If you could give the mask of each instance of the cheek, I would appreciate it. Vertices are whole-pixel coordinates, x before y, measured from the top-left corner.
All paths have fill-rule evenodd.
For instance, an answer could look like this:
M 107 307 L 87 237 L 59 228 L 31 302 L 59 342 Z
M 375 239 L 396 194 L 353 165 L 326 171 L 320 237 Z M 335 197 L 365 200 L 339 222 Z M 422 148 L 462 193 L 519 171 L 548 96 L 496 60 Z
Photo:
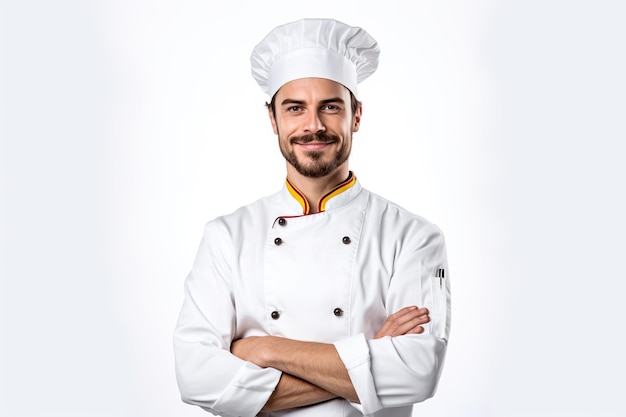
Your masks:
M 280 118 L 274 118 L 272 123 L 273 129 L 275 134 L 278 134 L 280 132 L 288 131 L 287 130 L 288 125 L 286 125 L 285 120 L 279 117 Z

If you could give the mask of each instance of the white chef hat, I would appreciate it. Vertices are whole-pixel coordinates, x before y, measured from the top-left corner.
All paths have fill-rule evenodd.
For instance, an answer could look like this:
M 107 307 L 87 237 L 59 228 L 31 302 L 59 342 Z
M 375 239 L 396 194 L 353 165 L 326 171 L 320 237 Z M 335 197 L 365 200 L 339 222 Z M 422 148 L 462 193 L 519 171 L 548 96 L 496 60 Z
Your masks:
M 357 84 L 374 73 L 378 65 L 379 49 L 376 41 L 362 28 L 350 26 L 333 19 L 303 19 L 276 27 L 254 48 L 251 58 L 252 75 L 264 92 L 272 98 L 282 85 L 296 79 L 313 77 L 330 79 L 342 84 L 357 97 Z

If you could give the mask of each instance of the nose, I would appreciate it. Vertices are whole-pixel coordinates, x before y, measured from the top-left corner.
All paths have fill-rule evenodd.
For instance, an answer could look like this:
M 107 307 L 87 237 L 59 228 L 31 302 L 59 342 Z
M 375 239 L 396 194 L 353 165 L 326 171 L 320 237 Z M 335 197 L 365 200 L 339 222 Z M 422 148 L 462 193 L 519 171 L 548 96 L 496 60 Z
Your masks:
M 311 111 L 307 114 L 304 129 L 306 133 L 316 133 L 325 131 L 326 129 L 320 117 L 318 112 Z

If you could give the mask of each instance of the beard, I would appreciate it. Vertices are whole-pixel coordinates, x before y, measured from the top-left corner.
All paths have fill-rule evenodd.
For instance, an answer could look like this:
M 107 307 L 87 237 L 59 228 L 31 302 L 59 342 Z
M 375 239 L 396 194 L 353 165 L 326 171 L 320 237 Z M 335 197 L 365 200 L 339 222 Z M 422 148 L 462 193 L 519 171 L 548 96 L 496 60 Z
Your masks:
M 318 178 L 326 176 L 333 172 L 348 159 L 351 149 L 346 147 L 344 141 L 344 145 L 339 148 L 331 159 L 327 161 L 321 160 L 325 152 L 317 151 L 306 151 L 305 154 L 309 162 L 305 163 L 297 158 L 293 149 L 289 150 L 280 143 L 280 149 L 283 156 L 296 170 L 300 174 L 307 177 Z M 324 133 L 306 135 L 293 137 L 289 139 L 289 143 L 293 146 L 295 144 L 303 144 L 312 142 L 323 143 L 338 143 L 340 140 L 338 136 Z

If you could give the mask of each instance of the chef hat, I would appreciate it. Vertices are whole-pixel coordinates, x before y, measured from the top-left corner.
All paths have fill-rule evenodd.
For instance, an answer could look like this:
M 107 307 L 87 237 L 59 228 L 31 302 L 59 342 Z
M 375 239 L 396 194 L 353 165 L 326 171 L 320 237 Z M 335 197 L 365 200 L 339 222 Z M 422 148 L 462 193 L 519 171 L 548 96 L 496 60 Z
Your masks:
M 329 79 L 344 85 L 357 97 L 357 84 L 374 73 L 378 65 L 379 48 L 376 41 L 362 28 L 352 27 L 333 19 L 303 19 L 276 27 L 254 48 L 251 58 L 252 75 L 264 92 L 272 98 L 282 85 L 296 79 L 312 77 Z

